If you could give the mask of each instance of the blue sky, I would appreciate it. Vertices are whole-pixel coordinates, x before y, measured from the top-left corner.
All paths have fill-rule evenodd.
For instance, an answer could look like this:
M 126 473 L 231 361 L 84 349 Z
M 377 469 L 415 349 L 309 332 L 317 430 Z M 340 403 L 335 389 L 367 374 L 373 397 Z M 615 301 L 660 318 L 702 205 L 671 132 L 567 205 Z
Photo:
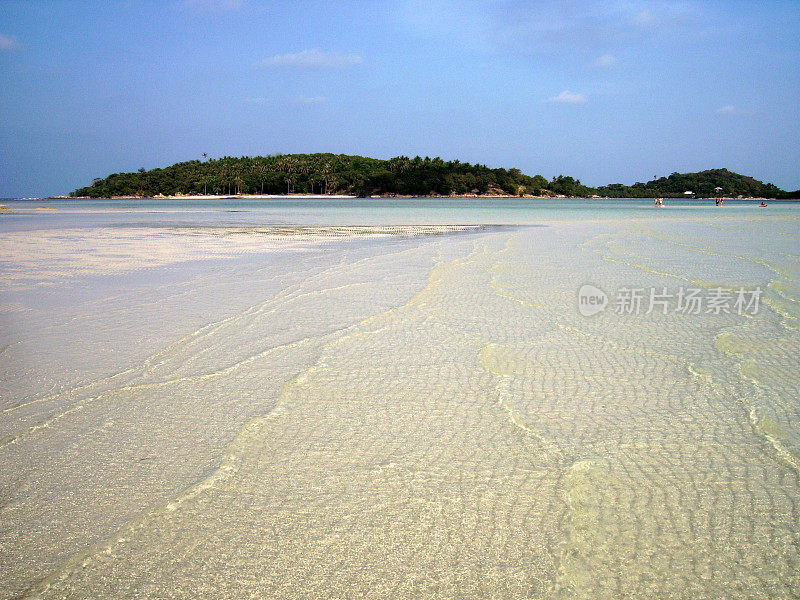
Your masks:
M 800 2 L 649 2 L 645 1 L 563 2 L 400 0 L 389 2 L 259 2 L 255 0 L 165 0 L 158 2 L 18 2 L 3 0 L 0 13 L 0 197 L 63 194 L 109 173 L 157 167 L 199 157 L 324 151 L 380 157 L 426 155 L 521 169 L 528 174 L 571 175 L 590 185 L 643 181 L 670 173 L 725 167 L 795 191 L 800 184 Z

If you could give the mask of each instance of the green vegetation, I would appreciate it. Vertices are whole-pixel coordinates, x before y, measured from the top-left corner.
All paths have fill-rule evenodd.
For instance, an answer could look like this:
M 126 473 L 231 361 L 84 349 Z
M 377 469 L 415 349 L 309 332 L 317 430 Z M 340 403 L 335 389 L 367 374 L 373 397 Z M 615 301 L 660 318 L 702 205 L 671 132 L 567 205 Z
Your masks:
M 327 194 L 337 193 L 363 195 L 382 194 L 414 195 L 488 193 L 503 194 L 538 193 L 549 185 L 543 176 L 530 177 L 517 170 L 491 169 L 487 166 L 428 158 L 399 156 L 388 161 L 357 156 L 326 154 L 294 154 L 262 157 L 225 157 L 201 162 L 197 160 L 179 163 L 162 169 L 110 175 L 104 179 L 96 179 L 91 186 L 77 190 L 71 195 L 96 197 L 173 195 L 178 194 L 275 194 L 298 193 Z
M 662 197 L 683 197 L 686 191 L 692 191 L 698 197 L 715 197 L 721 195 L 729 198 L 738 196 L 751 197 L 777 198 L 798 197 L 797 192 L 788 193 L 771 184 L 767 184 L 749 177 L 732 172 L 726 169 L 715 169 L 692 173 L 681 174 L 673 173 L 668 177 L 663 177 L 644 183 L 636 183 L 631 186 L 620 184 L 611 184 L 597 189 L 597 194 L 604 197 L 639 197 L 643 198 Z M 714 188 L 721 188 L 720 192 Z
M 668 177 L 631 186 L 616 184 L 594 189 L 569 176 L 560 175 L 549 181 L 541 175 L 529 176 L 516 169 L 490 168 L 484 165 L 406 156 L 383 160 L 357 156 L 319 153 L 212 159 L 177 163 L 166 168 L 114 174 L 93 180 L 93 185 L 75 190 L 71 196 L 88 197 L 183 195 L 285 194 L 289 193 L 379 195 L 546 195 L 624 197 L 680 196 L 688 189 L 702 196 L 713 196 L 715 186 L 721 186 L 726 196 L 785 197 L 791 196 L 776 187 L 723 169 L 683 175 L 674 173 Z

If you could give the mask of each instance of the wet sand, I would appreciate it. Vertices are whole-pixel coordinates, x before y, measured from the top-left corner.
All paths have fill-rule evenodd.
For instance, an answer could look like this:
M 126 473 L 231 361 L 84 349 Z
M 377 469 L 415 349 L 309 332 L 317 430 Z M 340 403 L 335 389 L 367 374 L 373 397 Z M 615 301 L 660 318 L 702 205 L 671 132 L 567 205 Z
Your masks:
M 440 234 L 481 229 L 479 225 L 319 226 L 287 226 L 272 225 L 256 227 L 181 227 L 155 229 L 144 227 L 119 227 L 67 228 L 39 230 L 32 234 L 28 230 L 5 232 L 0 240 L 0 266 L 0 286 L 10 289 L 35 285 L 49 285 L 76 276 L 111 274 L 122 271 L 139 270 L 183 262 L 234 257 L 238 255 L 291 250 L 300 251 L 309 246 L 336 240 L 341 241 L 392 236 L 408 237 Z

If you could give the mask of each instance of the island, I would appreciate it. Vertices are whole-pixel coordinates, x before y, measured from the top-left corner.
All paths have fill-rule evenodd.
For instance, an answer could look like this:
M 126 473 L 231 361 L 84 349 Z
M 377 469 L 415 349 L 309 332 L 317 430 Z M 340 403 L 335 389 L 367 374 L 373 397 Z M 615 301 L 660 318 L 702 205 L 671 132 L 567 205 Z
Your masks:
M 286 195 L 290 194 L 376 196 L 480 196 L 637 198 L 664 197 L 713 196 L 781 199 L 800 198 L 800 191 L 787 192 L 774 185 L 723 169 L 714 169 L 693 173 L 676 173 L 647 182 L 628 185 L 619 183 L 593 188 L 570 176 L 561 175 L 548 179 L 541 175 L 526 175 L 516 168 L 508 169 L 439 158 L 398 156 L 387 160 L 344 154 L 317 153 L 313 154 L 280 154 L 265 156 L 226 157 L 180 162 L 164 168 L 140 169 L 135 172 L 111 174 L 71 193 L 69 197 L 138 197 L 232 195 Z

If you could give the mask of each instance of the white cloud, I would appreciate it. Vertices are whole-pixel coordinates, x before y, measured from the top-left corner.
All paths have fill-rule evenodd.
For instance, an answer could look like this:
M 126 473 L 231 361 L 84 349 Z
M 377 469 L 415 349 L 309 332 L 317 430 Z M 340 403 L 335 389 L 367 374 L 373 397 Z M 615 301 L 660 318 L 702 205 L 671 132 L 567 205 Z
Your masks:
M 717 113 L 722 114 L 731 115 L 738 114 L 738 112 L 736 108 L 732 105 L 727 105 L 720 107 L 717 111 Z
M 602 56 L 598 57 L 594 63 L 595 66 L 599 68 L 610 68 L 616 65 L 617 61 L 613 55 L 609 54 L 603 54 Z
M 9 36 L 4 34 L 0 34 L 0 50 L 12 50 L 17 48 L 18 44 L 16 38 L 13 36 Z
M 315 104 L 320 104 L 326 102 L 327 98 L 323 96 L 318 96 L 316 97 L 305 97 L 301 98 L 300 102 L 304 104 L 310 105 Z
M 264 60 L 258 63 L 258 66 L 265 67 L 286 67 L 309 68 L 326 68 L 331 69 L 348 67 L 361 64 L 363 60 L 359 54 L 353 53 L 324 52 L 317 49 L 311 49 L 292 54 L 275 55 Z
M 570 92 L 569 90 L 565 90 L 556 96 L 550 98 L 549 101 L 554 103 L 575 104 L 586 104 L 588 100 L 586 96 L 582 94 Z

